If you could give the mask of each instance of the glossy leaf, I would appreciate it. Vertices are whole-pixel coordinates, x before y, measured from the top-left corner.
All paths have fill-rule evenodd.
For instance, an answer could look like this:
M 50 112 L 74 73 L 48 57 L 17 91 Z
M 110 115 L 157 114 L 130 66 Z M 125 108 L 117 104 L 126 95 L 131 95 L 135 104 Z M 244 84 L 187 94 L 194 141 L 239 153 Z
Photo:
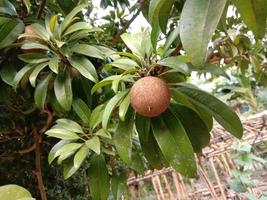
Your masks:
M 21 49 L 27 50 L 30 49 L 36 49 L 49 50 L 49 48 L 45 45 L 38 43 L 32 42 L 30 43 L 26 43 L 21 46 Z
M 27 63 L 36 64 L 48 61 L 49 59 L 46 55 L 37 53 L 26 53 L 18 55 L 18 58 L 24 62 Z
M 134 115 L 132 112 L 128 112 L 127 116 L 125 121 L 119 121 L 118 125 L 115 131 L 115 134 L 113 138 L 114 144 L 118 153 L 120 157 L 125 163 L 129 164 L 131 163 L 132 147 L 132 139 L 134 132 Z
M 83 146 L 83 147 L 79 149 L 79 152 L 78 150 L 74 157 L 74 167 L 78 169 L 81 165 L 83 161 L 84 161 L 87 156 L 89 152 L 89 150 L 87 146 Z
M 67 179 L 73 175 L 78 169 L 77 167 L 76 169 L 72 161 L 67 162 L 64 166 L 63 171 L 64 180 L 65 179 Z
M 119 107 L 119 114 L 120 120 L 124 121 L 125 119 L 126 114 L 130 105 L 130 93 L 128 93 L 122 101 Z
M 34 69 L 31 74 L 29 78 L 29 80 L 32 86 L 35 87 L 36 83 L 36 80 L 38 75 L 48 64 L 46 61 L 45 63 L 41 63 L 36 65 L 34 68 Z
M 113 111 L 118 104 L 128 92 L 128 90 L 121 92 L 117 94 L 111 99 L 110 99 L 105 108 L 103 115 L 102 121 L 102 125 L 104 130 L 107 130 L 108 125 L 110 118 L 111 115 Z
M 178 55 L 177 57 L 169 57 L 161 60 L 157 63 L 163 66 L 166 66 L 173 69 L 177 70 L 177 71 L 182 73 L 186 75 L 189 75 L 190 71 L 187 64 L 180 59 Z
M 50 69 L 55 73 L 57 74 L 58 73 L 59 63 L 59 59 L 56 57 L 52 57 L 54 58 L 51 58 L 48 64 Z
M 88 5 L 86 4 L 82 4 L 80 5 L 75 7 L 64 19 L 60 25 L 60 36 L 63 33 L 72 22 L 72 21 L 75 16 L 76 15 L 84 8 Z
M 92 129 L 95 129 L 97 126 L 98 125 L 102 122 L 102 119 L 105 108 L 106 105 L 104 104 L 102 104 L 98 106 L 92 111 L 90 118 L 89 125 Z
M 6 14 L 10 15 L 17 16 L 16 8 L 14 6 L 10 1 L 6 0 L 1 0 L 0 3 L 0 13 Z
M 16 75 L 16 71 L 15 67 L 11 66 L 13 65 L 7 64 L 6 66 L 4 63 L 0 70 L 0 76 L 3 81 L 7 84 L 11 86 L 13 86 L 13 81 Z
M 73 109 L 75 112 L 79 117 L 85 125 L 89 125 L 91 112 L 87 105 L 82 99 L 78 98 L 77 98 L 75 99 L 74 100 L 72 105 L 73 107 Z
M 206 110 L 215 118 L 217 122 L 221 124 L 224 128 L 237 138 L 241 138 L 243 134 L 243 128 L 239 118 L 238 118 L 237 114 L 229 109 L 229 107 L 219 100 L 213 96 L 208 93 L 191 86 L 187 84 L 180 84 L 178 90 L 179 88 L 179 91 L 186 95 L 193 103 Z
M 19 35 L 23 32 L 24 28 L 24 25 L 22 21 L 18 19 L 12 19 L 10 20 L 1 26 L 0 27 L 0 49 L 7 47 L 16 41 Z M 0 9 L 1 11 L 1 6 Z
M 254 34 L 257 38 L 261 38 L 265 35 L 266 31 L 267 8 L 267 1 L 265 0 L 233 0 L 233 2 L 240 14 L 242 19 L 249 29 L 251 29 Z
M 165 2 L 163 4 L 161 7 L 159 13 L 158 11 L 158 16 L 160 28 L 163 33 L 166 34 L 166 32 L 168 21 L 171 11 L 172 5 L 173 7 L 174 0 L 160 0 Z
M 50 151 L 48 155 L 48 162 L 50 165 L 53 161 L 57 156 L 56 157 L 56 152 L 62 147 L 67 144 L 68 144 L 72 141 L 70 140 L 62 140 L 60 141 L 54 145 L 52 149 Z
M 32 31 L 42 38 L 43 40 L 48 41 L 50 37 L 49 34 L 43 25 L 37 23 L 33 23 L 35 24 L 30 25 Z
M 33 67 L 34 66 L 29 64 L 23 67 L 23 68 L 18 71 L 14 78 L 13 85 L 14 88 L 16 89 L 19 83 L 25 74 L 26 74 L 32 70 Z
M 66 130 L 73 132 L 80 133 L 84 133 L 82 127 L 76 122 L 72 120 L 62 118 L 57 120 L 56 119 L 56 123 L 61 127 Z
M 139 66 L 136 62 L 131 59 L 127 58 L 122 58 L 118 59 L 114 61 L 113 62 L 106 65 L 107 68 L 111 68 L 112 66 L 123 70 L 128 70 L 134 68 L 138 68 Z
M 189 65 L 189 67 L 192 71 L 196 71 L 202 73 L 208 73 L 219 76 L 223 76 L 228 79 L 230 80 L 230 78 L 226 72 L 218 65 L 212 64 L 206 64 L 201 67 L 202 68 L 191 66 L 193 65 Z
M 99 138 L 96 136 L 95 136 L 89 140 L 86 141 L 86 146 L 97 154 L 100 154 L 100 150 L 101 146 Z
M 29 191 L 22 187 L 18 185 L 12 184 L 7 184 L 9 185 L 4 185 L 0 186 L 0 199 L 3 200 L 12 200 L 10 199 L 17 200 L 34 200 L 31 195 Z
M 34 99 L 36 104 L 39 108 L 44 109 L 44 107 L 47 95 L 48 86 L 51 78 L 51 74 L 50 74 L 48 75 L 44 78 L 44 79 L 39 82 L 35 90 L 34 95 Z
M 68 73 L 67 72 L 63 72 L 63 73 L 58 74 L 54 82 L 54 89 L 56 98 L 61 106 L 67 111 L 71 109 L 73 95 L 72 92 L 71 79 Z
M 181 122 L 192 145 L 195 152 L 201 152 L 201 149 L 208 145 L 210 140 L 210 136 L 209 131 L 205 124 L 196 112 L 184 106 L 177 104 L 172 104 L 171 107 L 171 111 Z
M 93 65 L 86 57 L 82 56 L 74 56 L 69 59 L 71 65 L 75 68 L 85 77 L 90 80 L 94 82 L 98 82 L 98 77 L 95 69 Z
M 49 136 L 49 137 L 53 137 L 61 139 L 70 140 L 79 139 L 80 137 L 76 133 L 69 131 L 66 130 L 62 128 L 52 128 L 45 132 L 45 134 Z
M 200 66 L 206 61 L 207 55 L 207 50 L 208 44 L 211 38 L 213 33 L 215 30 L 223 12 L 227 0 L 213 1 L 215 0 L 187 0 L 184 5 L 181 15 L 180 22 L 180 35 L 183 46 L 189 57 L 193 65 Z
M 74 154 L 83 144 L 79 143 L 70 143 L 66 144 L 59 149 L 55 154 L 56 158 L 58 156 L 63 156 L 61 155 L 65 156 L 65 159 L 70 156 Z M 64 160 L 63 158 L 62 160 Z
M 104 59 L 104 55 L 103 54 L 99 49 L 92 45 L 84 44 L 78 44 L 76 45 L 72 48 L 72 50 L 75 54 L 76 53 L 91 57 L 102 59 Z
M 89 166 L 88 172 L 89 184 L 91 193 L 93 200 L 104 200 L 108 199 L 108 197 L 110 190 L 110 182 L 108 173 L 108 169 L 107 169 L 105 160 L 103 155 L 97 155 L 95 154 L 92 158 L 90 164 L 91 162 L 90 168 Z
M 172 167 L 183 175 L 189 177 L 194 177 L 196 174 L 196 165 L 194 155 L 193 148 L 187 135 L 181 123 L 171 112 L 167 110 L 163 115 L 152 119 L 152 129 L 157 142 L 166 160 Z
M 102 31 L 100 32 L 104 31 L 100 28 L 96 28 L 92 27 L 89 23 L 85 22 L 78 22 L 72 25 L 64 32 L 63 36 L 65 36 L 73 33 L 77 31 L 87 30 L 87 32 L 91 32 Z

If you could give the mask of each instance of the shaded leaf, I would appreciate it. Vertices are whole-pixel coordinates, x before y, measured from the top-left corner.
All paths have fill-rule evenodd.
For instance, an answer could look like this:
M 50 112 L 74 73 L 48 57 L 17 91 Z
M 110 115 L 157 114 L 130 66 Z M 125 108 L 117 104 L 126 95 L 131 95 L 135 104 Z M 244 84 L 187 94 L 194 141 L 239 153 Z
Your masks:
M 102 59 L 106 58 L 104 56 L 104 55 L 99 49 L 92 45 L 84 44 L 78 44 L 73 47 L 72 46 L 72 51 L 75 53 L 81 54 L 86 56 Z
M 44 107 L 47 95 L 47 91 L 50 79 L 51 79 L 51 74 L 48 74 L 44 79 L 40 81 L 35 90 L 34 95 L 34 99 L 36 104 L 39 108 L 44 109 Z
M 129 164 L 131 163 L 132 147 L 132 139 L 134 131 L 134 115 L 132 112 L 128 112 L 125 121 L 119 121 L 118 125 L 115 131 L 115 134 L 113 138 L 114 144 L 118 153 L 120 157 L 125 163 Z
M 243 134 L 243 128 L 239 118 L 238 118 L 237 114 L 229 109 L 229 107 L 219 100 L 213 96 L 208 93 L 191 86 L 187 84 L 179 84 L 179 86 L 178 90 L 187 96 L 193 103 L 206 110 L 214 117 L 219 124 L 220 124 L 228 131 L 233 135 L 238 138 L 241 138 Z
M 73 95 L 72 92 L 71 79 L 68 73 L 65 70 L 65 72 L 58 74 L 54 82 L 54 90 L 56 98 L 61 106 L 67 111 L 69 111 L 71 108 Z
M 34 69 L 31 74 L 29 78 L 29 80 L 32 86 L 35 87 L 36 83 L 36 81 L 38 74 L 49 64 L 46 62 L 44 63 L 42 63 L 35 65 Z
M 108 197 L 110 190 L 110 182 L 108 172 L 108 170 L 106 166 L 105 160 L 103 155 L 99 155 L 95 154 L 92 158 L 90 164 L 91 162 L 90 168 L 89 166 L 88 173 L 89 183 L 91 194 L 94 200 L 106 200 Z
M 193 149 L 189 139 L 187 136 L 185 131 L 181 123 L 171 112 L 167 110 L 163 115 L 152 119 L 152 128 L 154 135 L 163 155 L 168 162 L 172 167 L 183 175 L 189 177 L 194 177 L 196 174 L 196 166 Z
M 72 105 L 73 107 L 73 109 L 75 112 L 79 117 L 85 125 L 89 125 L 90 121 L 90 118 L 91 112 L 87 105 L 82 99 L 78 98 L 77 98 L 75 99 L 74 100 Z

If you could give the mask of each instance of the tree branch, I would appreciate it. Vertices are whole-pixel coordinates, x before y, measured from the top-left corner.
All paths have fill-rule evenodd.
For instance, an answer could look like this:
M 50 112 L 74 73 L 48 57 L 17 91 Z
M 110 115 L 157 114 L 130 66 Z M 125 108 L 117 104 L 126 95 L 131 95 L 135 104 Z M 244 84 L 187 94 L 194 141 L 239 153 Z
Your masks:
M 142 9 L 144 6 L 146 2 L 146 0 L 141 0 L 140 3 L 141 5 L 137 12 L 136 12 L 128 22 L 123 28 L 120 32 L 117 33 L 111 42 L 110 47 L 112 47 L 116 45 L 120 40 L 121 39 L 120 37 L 125 31 L 126 33 L 126 31 L 134 20 L 135 20 L 142 10 Z
M 41 199 L 43 200 L 47 200 L 45 189 L 43 182 L 41 168 L 41 153 L 40 142 L 42 137 L 40 133 L 35 127 L 33 130 L 34 134 L 35 146 L 35 174 L 37 179 L 39 190 L 41 195 Z
M 39 7 L 37 14 L 37 19 L 40 19 L 43 11 L 46 4 L 47 0 L 42 0 L 42 1 Z

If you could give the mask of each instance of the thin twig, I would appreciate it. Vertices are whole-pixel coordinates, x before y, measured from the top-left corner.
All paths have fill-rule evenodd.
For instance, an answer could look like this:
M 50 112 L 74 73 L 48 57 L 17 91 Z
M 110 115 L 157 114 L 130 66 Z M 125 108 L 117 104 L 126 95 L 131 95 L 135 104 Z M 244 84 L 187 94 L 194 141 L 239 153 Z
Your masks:
M 122 38 L 120 37 L 125 31 L 126 33 L 126 31 L 134 20 L 135 20 L 142 10 L 142 9 L 144 6 L 146 2 L 146 0 L 142 0 L 144 1 L 140 1 L 141 6 L 140 7 L 138 10 L 127 23 L 123 28 L 122 30 L 117 33 L 111 42 L 110 47 L 112 47 L 116 45 L 120 40 Z
M 42 0 L 42 1 L 39 7 L 37 14 L 37 19 L 40 19 L 43 11 L 46 4 L 47 0 Z

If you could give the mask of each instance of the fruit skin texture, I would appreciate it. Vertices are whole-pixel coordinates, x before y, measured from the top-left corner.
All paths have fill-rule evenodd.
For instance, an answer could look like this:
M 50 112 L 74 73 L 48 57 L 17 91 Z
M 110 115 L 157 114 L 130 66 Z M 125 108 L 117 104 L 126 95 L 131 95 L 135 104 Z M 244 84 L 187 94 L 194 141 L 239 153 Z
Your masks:
M 154 117 L 159 115 L 165 111 L 168 107 L 170 103 L 170 91 L 168 86 L 166 82 L 161 79 L 156 77 L 149 76 L 140 79 L 136 82 L 135 82 L 130 91 L 130 101 L 132 106 L 137 113 L 143 116 L 150 117 Z

